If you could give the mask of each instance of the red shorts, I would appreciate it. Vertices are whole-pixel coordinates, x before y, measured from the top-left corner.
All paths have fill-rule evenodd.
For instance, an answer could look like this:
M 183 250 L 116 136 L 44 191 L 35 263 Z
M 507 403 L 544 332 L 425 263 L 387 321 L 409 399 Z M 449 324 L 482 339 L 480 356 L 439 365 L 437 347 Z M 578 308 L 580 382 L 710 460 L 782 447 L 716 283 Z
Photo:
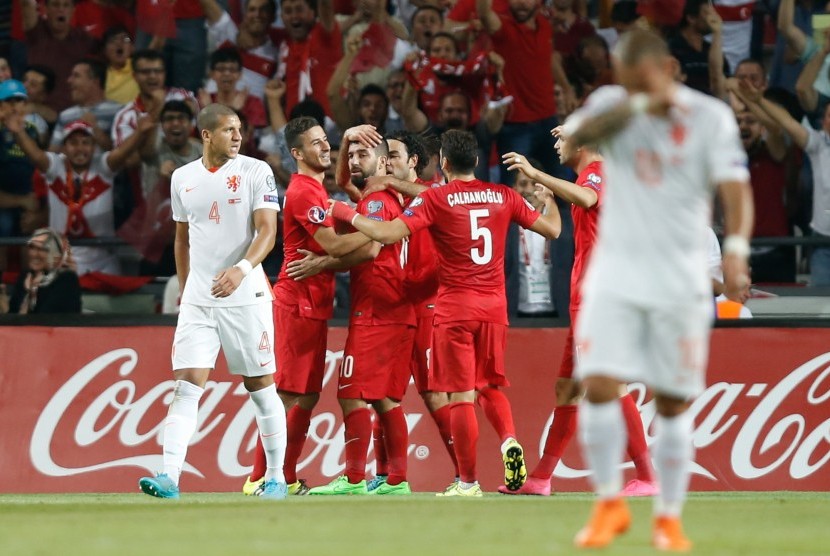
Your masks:
M 300 317 L 296 308 L 274 302 L 275 353 L 277 368 L 275 381 L 279 390 L 300 394 L 320 393 L 322 389 L 327 350 L 327 321 Z
M 457 321 L 435 325 L 433 336 L 433 364 L 430 376 L 430 390 L 441 392 L 464 392 L 482 388 L 488 385 L 505 387 L 510 385 L 504 374 L 504 358 L 507 325 L 476 321 Z
M 338 380 L 338 399 L 359 399 L 374 401 L 389 397 L 397 401 L 402 399 L 408 385 L 410 377 L 409 366 L 414 342 L 415 328 L 408 325 L 388 325 L 366 326 L 350 326 Z
M 432 345 L 433 327 L 433 315 L 419 317 L 414 342 L 414 347 L 410 366 L 412 375 L 418 392 L 421 393 L 429 391 L 429 370 Z

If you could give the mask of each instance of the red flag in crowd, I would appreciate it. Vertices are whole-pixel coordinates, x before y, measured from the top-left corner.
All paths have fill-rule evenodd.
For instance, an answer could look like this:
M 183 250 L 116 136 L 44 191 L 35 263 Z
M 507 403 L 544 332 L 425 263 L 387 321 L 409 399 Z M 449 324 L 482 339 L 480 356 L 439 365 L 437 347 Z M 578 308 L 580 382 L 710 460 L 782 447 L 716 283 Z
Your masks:
M 361 47 L 350 68 L 351 74 L 366 72 L 376 67 L 387 67 L 392 61 L 396 42 L 396 38 L 390 27 L 373 22 L 369 24 L 362 36 Z

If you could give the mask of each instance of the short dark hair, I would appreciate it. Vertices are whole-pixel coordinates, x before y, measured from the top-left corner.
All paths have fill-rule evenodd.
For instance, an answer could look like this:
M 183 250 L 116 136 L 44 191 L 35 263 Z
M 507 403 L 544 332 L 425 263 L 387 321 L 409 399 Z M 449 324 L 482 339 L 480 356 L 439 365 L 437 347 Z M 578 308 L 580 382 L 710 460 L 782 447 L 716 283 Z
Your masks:
M 160 114 L 160 119 L 163 119 L 166 114 L 173 112 L 186 114 L 191 120 L 193 117 L 193 111 L 189 104 L 181 100 L 171 100 L 164 104 Z
M 680 24 L 680 28 L 688 26 L 688 17 L 698 17 L 701 9 L 704 5 L 709 3 L 709 0 L 686 0 L 684 7 Z
M 441 21 L 444 22 L 444 15 L 442 10 L 436 6 L 431 4 L 425 4 L 416 8 L 416 9 L 413 13 L 410 21 L 414 21 L 415 17 L 420 13 L 424 11 L 429 10 L 433 11 L 438 14 Z
M 766 74 L 766 69 L 762 61 L 758 59 L 749 57 L 751 58 L 745 58 L 739 61 L 735 67 L 733 73 L 736 73 L 738 68 L 744 65 L 755 65 L 761 69 L 762 73 Z
M 75 64 L 77 65 L 85 65 L 89 68 L 89 72 L 92 78 L 93 79 L 99 82 L 101 89 L 105 89 L 106 87 L 107 68 L 105 64 L 98 60 L 93 58 L 84 58 Z
M 289 149 L 300 148 L 302 144 L 301 136 L 313 127 L 322 126 L 317 120 L 309 116 L 302 116 L 289 120 L 285 127 L 284 131 L 286 143 Z
M 637 2 L 633 0 L 621 0 L 623 1 L 618 1 L 613 5 L 610 16 L 611 22 L 618 22 L 626 24 L 631 24 L 639 18 L 639 14 L 637 12 Z
M 374 95 L 382 96 L 388 105 L 388 98 L 384 89 L 378 85 L 373 83 L 369 83 L 360 89 L 359 96 L 359 100 L 362 100 L 365 96 Z
M 230 46 L 217 49 L 210 56 L 209 66 L 211 70 L 214 70 L 217 65 L 221 63 L 231 62 L 237 64 L 240 70 L 242 69 L 242 59 L 240 54 L 236 47 Z
M 452 43 L 457 53 L 459 50 L 458 43 L 453 35 L 445 31 L 439 31 L 430 37 L 429 45 L 431 46 L 433 40 L 437 38 L 444 38 L 449 39 Z
M 197 125 L 200 131 L 207 130 L 213 132 L 219 124 L 220 118 L 224 116 L 233 116 L 238 117 L 238 115 L 232 108 L 220 103 L 212 103 L 203 108 L 199 113 L 197 117 Z
M 114 26 L 107 29 L 102 36 L 101 43 L 105 45 L 113 38 L 122 34 L 126 34 L 132 41 L 133 37 L 128 28 L 123 25 L 119 24 Z
M 425 168 L 429 161 L 429 156 L 425 142 L 419 135 L 405 130 L 398 130 L 387 135 L 387 140 L 396 140 L 404 144 L 407 150 L 408 157 L 417 156 L 417 161 L 414 169 L 417 175 Z
M 163 55 L 159 51 L 151 49 L 142 49 L 142 50 L 135 51 L 131 57 L 132 67 L 135 69 L 139 60 L 156 61 L 161 61 L 164 66 L 164 59 Z
M 54 90 L 56 78 L 54 70 L 48 66 L 39 64 L 31 65 L 26 68 L 26 72 L 31 71 L 38 73 L 44 77 L 44 88 L 46 93 L 50 93 Z
M 447 159 L 451 168 L 453 173 L 464 174 L 472 173 L 476 169 L 478 150 L 478 144 L 475 136 L 472 132 L 457 130 L 448 130 L 441 135 L 441 152 L 443 157 Z

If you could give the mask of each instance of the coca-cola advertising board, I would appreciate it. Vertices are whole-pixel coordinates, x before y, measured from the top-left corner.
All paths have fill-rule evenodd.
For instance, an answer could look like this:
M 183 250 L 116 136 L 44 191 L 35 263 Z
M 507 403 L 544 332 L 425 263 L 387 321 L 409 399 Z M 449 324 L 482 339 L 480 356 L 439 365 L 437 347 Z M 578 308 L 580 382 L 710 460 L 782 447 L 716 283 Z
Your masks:
M 174 329 L 168 326 L 122 327 L 0 327 L 0 492 L 123 492 L 136 490 L 138 477 L 161 470 L 161 430 L 173 387 L 169 353 Z M 707 390 L 691 407 L 696 419 L 694 441 L 697 449 L 692 486 L 693 490 L 830 490 L 830 328 L 732 328 L 713 331 Z M 238 491 L 250 469 L 256 431 L 252 407 L 239 378 L 229 375 L 221 357 L 200 404 L 199 425 L 189 449 L 181 487 L 187 491 Z M 567 330 L 558 328 L 510 328 L 508 336 L 507 366 L 512 386 L 506 390 L 513 406 L 517 432 L 531 466 L 537 461 L 551 417 L 553 387 Z M 321 484 L 340 474 L 344 467 L 343 423 L 336 397 L 337 375 L 346 333 L 345 328 L 331 328 L 324 390 L 314 415 L 298 472 L 311 485 Z M 453 479 L 453 470 L 435 426 L 412 385 L 404 402 L 410 432 L 409 477 L 414 490 L 438 491 Z M 496 490 L 502 471 L 498 440 L 480 410 L 479 473 L 485 490 Z M 555 472 L 554 487 L 561 491 L 588 490 L 587 471 L 574 440 Z M 640 404 L 647 432 L 654 418 L 654 405 L 640 383 L 630 386 Z M 374 457 L 370 452 L 367 474 L 373 473 Z

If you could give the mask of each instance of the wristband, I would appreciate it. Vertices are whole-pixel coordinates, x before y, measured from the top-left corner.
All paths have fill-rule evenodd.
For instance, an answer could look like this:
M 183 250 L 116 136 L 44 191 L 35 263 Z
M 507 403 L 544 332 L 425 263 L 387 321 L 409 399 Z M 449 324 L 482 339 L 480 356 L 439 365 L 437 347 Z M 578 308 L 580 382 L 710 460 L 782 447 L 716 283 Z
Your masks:
M 333 204 L 331 213 L 332 217 L 338 220 L 352 224 L 358 215 L 356 211 L 346 204 L 339 201 Z
M 725 255 L 736 255 L 742 258 L 747 258 L 750 254 L 750 246 L 747 239 L 738 235 L 733 234 L 726 237 L 724 241 L 722 250 Z
M 643 93 L 635 93 L 629 97 L 629 107 L 633 115 L 637 115 L 642 114 L 646 112 L 650 104 L 650 100 L 647 94 Z
M 252 264 L 248 260 L 244 258 L 234 265 L 234 267 L 238 268 L 242 271 L 243 277 L 249 274 L 253 268 Z

